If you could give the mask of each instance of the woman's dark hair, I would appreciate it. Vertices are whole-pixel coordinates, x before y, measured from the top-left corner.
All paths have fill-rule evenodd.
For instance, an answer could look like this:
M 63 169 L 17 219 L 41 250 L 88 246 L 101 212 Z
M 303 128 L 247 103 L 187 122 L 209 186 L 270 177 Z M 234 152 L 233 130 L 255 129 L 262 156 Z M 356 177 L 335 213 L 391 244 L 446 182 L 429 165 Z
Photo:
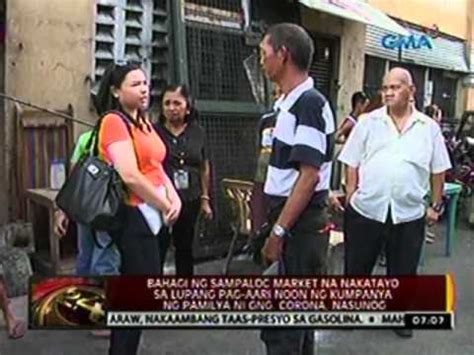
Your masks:
M 186 102 L 187 108 L 189 112 L 185 117 L 185 122 L 187 123 L 198 120 L 199 114 L 195 106 L 194 100 L 187 85 L 175 85 L 171 84 L 166 86 L 161 94 L 159 98 L 160 108 L 160 113 L 159 120 L 162 124 L 165 122 L 165 118 L 163 112 L 162 106 L 164 97 L 167 92 L 174 92 L 178 91 L 184 98 Z
M 436 111 L 436 109 L 434 105 L 430 105 L 424 108 L 424 113 L 428 116 L 432 118 L 434 118 Z
M 353 94 L 351 100 L 352 110 L 355 110 L 357 104 L 360 103 L 365 103 L 368 99 L 368 97 L 364 92 L 360 91 Z
M 100 82 L 99 88 L 94 100 L 94 104 L 96 111 L 99 116 L 103 116 L 107 112 L 113 110 L 117 110 L 124 114 L 130 121 L 133 125 L 141 129 L 143 123 L 151 132 L 151 128 L 145 119 L 144 111 L 140 110 L 138 112 L 138 117 L 135 118 L 130 116 L 122 107 L 118 99 L 113 96 L 112 88 L 120 88 L 128 73 L 135 70 L 143 70 L 138 63 L 127 63 L 125 64 L 112 64 L 106 69 Z

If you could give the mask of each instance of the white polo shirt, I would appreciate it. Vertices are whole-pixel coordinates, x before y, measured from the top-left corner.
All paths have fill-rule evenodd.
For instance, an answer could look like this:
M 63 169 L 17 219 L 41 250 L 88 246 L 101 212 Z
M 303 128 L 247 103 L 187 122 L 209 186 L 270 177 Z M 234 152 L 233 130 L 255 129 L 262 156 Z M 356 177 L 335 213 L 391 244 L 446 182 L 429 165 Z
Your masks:
M 359 213 L 368 218 L 384 223 L 387 218 L 389 207 L 394 224 L 412 221 L 422 217 L 425 213 L 425 197 L 428 193 L 430 188 L 430 175 L 443 172 L 451 168 L 449 157 L 441 131 L 436 122 L 415 109 L 401 133 L 399 133 L 394 123 L 387 113 L 386 106 L 369 113 L 364 119 L 359 121 L 353 129 L 338 158 L 341 162 L 354 168 L 359 168 L 359 186 L 350 201 L 351 206 Z

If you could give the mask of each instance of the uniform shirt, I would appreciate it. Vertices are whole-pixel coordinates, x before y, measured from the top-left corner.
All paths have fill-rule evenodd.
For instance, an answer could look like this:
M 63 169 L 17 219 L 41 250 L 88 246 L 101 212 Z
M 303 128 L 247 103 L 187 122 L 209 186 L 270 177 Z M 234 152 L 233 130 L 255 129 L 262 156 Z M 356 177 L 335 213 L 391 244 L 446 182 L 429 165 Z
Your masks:
M 443 137 L 440 128 L 432 119 L 418 111 L 414 110 L 407 122 L 402 133 L 399 133 L 394 123 L 387 113 L 387 108 L 383 107 L 371 112 L 355 126 L 340 154 L 339 160 L 351 167 L 359 169 L 359 184 L 350 201 L 352 207 L 360 214 L 370 219 L 385 223 L 390 208 L 391 218 L 395 224 L 412 221 L 422 217 L 425 212 L 424 199 L 429 191 L 430 183 L 430 175 L 447 171 L 451 166 Z
M 331 171 L 331 164 L 334 142 L 335 121 L 329 103 L 321 93 L 314 88 L 314 82 L 312 78 L 308 78 L 275 104 L 278 111 L 275 127 L 273 131 L 273 143 L 271 156 L 264 188 L 264 192 L 269 196 L 269 200 L 272 207 L 285 201 L 290 194 L 299 175 L 299 167 L 301 163 L 319 168 L 319 181 L 315 188 L 311 203 L 318 203 L 325 200 L 329 187 Z
M 98 144 L 99 150 L 99 156 L 103 158 L 106 162 L 112 163 L 110 156 L 107 150 L 111 144 L 122 141 L 129 141 L 133 144 L 139 170 L 154 186 L 159 187 L 163 185 L 165 180 L 165 172 L 162 164 L 166 154 L 166 148 L 163 142 L 153 129 L 149 130 L 143 124 L 141 129 L 135 126 L 130 123 L 130 127 L 132 136 L 130 134 L 126 124 L 117 114 L 111 113 L 104 117 L 100 127 Z M 144 201 L 130 190 L 126 202 L 128 205 L 136 206 Z
M 206 136 L 203 128 L 195 122 L 190 122 L 179 136 L 176 136 L 167 129 L 164 125 L 159 123 L 154 126 L 156 130 L 167 146 L 168 154 L 165 160 L 165 170 L 173 183 L 181 199 L 187 201 L 198 199 L 201 195 L 201 171 L 204 163 L 208 158 Z M 179 186 L 177 174 L 183 170 L 188 177 L 188 187 L 184 188 Z
M 257 167 L 255 176 L 254 181 L 260 183 L 264 183 L 268 168 L 271 153 L 272 149 L 273 139 L 273 132 L 276 120 L 277 112 L 274 111 L 264 114 L 261 119 L 258 126 L 258 150 Z

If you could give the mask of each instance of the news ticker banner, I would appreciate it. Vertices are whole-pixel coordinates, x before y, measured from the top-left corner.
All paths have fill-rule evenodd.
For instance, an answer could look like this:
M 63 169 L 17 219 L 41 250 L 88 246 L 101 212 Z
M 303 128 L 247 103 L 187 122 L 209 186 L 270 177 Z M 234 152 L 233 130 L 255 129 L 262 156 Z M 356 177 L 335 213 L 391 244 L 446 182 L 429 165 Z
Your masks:
M 68 277 L 44 278 L 32 278 L 30 290 L 30 316 L 29 323 L 31 328 L 92 328 L 115 327 L 178 328 L 251 328 L 274 327 L 355 328 L 381 328 L 452 329 L 454 325 L 454 307 L 455 295 L 453 278 L 448 275 L 435 276 L 393 277 L 343 277 L 339 276 L 313 277 L 242 276 L 238 277 L 210 276 L 183 278 L 169 276 L 155 277 L 141 277 L 119 276 L 86 278 Z

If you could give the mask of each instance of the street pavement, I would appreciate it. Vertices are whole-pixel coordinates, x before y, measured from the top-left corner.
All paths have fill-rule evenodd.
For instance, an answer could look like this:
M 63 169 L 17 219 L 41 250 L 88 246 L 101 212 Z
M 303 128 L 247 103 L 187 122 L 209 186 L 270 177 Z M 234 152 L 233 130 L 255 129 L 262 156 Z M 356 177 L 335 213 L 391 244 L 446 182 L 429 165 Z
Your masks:
M 474 231 L 465 226 L 459 226 L 453 254 L 449 258 L 444 256 L 444 225 L 435 228 L 436 234 L 435 242 L 426 246 L 425 264 L 420 269 L 420 274 L 439 274 L 450 273 L 454 276 L 456 284 L 456 329 L 452 331 L 416 331 L 413 339 L 404 339 L 397 337 L 391 330 L 336 330 L 316 331 L 315 353 L 327 355 L 362 354 L 369 354 L 463 355 L 474 354 Z M 229 355 L 265 355 L 263 344 L 259 339 L 259 332 L 250 330 L 146 330 L 143 335 L 139 355 L 185 355 L 190 354 Z M 87 331 L 29 331 L 22 340 L 9 340 L 2 325 L 0 323 L 0 355 L 91 355 L 107 353 L 108 341 L 92 337 Z M 200 263 L 196 268 L 198 274 L 213 274 L 221 272 L 223 260 Z M 248 260 L 236 260 L 231 268 L 234 273 L 247 273 L 254 269 Z M 20 297 L 13 300 L 15 308 L 20 315 L 26 317 L 26 297 Z M 384 269 L 379 266 L 375 273 L 383 273 Z

